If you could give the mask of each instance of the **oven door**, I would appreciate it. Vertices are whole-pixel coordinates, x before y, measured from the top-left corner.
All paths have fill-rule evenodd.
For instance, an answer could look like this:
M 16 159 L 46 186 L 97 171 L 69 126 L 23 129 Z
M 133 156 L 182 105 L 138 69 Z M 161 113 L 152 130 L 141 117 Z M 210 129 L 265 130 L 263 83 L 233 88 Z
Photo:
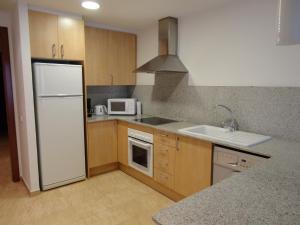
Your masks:
M 147 175 L 148 176 L 153 177 L 153 146 L 152 144 L 129 137 L 128 138 L 128 164 L 133 168 Z

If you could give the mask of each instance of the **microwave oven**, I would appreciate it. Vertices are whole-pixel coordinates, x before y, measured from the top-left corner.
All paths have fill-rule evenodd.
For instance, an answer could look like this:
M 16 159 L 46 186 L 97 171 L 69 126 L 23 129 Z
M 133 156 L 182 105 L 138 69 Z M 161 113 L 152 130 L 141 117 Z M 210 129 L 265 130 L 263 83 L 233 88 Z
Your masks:
M 135 115 L 136 113 L 136 101 L 138 101 L 134 98 L 119 98 L 117 99 L 108 99 L 108 114 L 111 115 Z

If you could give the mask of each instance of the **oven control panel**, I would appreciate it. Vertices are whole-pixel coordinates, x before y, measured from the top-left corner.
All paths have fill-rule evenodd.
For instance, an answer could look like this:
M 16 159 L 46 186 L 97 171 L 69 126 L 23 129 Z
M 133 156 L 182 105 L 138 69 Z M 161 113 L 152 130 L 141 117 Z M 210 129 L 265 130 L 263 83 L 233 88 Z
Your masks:
M 153 134 L 148 133 L 141 131 L 129 128 L 128 129 L 128 137 L 130 137 L 143 141 L 150 143 L 153 143 Z

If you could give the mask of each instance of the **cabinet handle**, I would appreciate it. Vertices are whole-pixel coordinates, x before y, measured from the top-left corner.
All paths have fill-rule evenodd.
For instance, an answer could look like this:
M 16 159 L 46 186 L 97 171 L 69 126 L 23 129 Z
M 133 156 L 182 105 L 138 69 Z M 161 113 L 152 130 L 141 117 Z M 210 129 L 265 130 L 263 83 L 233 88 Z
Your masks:
M 176 140 L 176 150 L 179 151 L 179 137 L 177 137 Z
M 64 47 L 65 46 L 61 45 L 61 58 L 65 57 L 64 56 Z
M 111 75 L 111 85 L 113 85 L 113 75 L 111 73 L 110 77 Z
M 55 58 L 56 54 L 56 45 L 54 44 L 52 44 L 52 57 Z

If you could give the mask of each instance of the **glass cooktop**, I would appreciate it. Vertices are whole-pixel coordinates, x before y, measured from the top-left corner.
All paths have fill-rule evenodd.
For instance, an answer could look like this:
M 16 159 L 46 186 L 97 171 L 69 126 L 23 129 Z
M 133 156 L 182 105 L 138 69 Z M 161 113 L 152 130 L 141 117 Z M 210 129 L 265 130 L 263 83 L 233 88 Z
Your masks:
M 152 125 L 161 125 L 170 123 L 174 122 L 178 122 L 177 121 L 163 118 L 157 117 L 148 117 L 150 118 L 145 118 L 137 119 L 133 120 L 141 123 L 144 123 Z

